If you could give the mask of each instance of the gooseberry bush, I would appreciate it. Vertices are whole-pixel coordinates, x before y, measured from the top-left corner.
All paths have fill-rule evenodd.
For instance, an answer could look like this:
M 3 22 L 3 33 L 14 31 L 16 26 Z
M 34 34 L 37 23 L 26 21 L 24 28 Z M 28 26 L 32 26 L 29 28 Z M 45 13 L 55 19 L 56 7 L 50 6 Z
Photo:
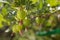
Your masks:
M 5 28 L 7 29 L 3 31 L 6 31 L 4 32 L 10 33 L 10 39 L 13 40 L 54 40 L 54 39 L 58 40 L 60 39 L 55 37 L 60 37 L 59 34 L 60 34 L 59 30 L 60 32 L 59 27 L 60 29 L 60 0 L 4 0 L 6 1 L 2 0 L 1 0 L 0 5 L 0 28 L 1 30 Z M 10 32 L 11 30 L 11 34 Z

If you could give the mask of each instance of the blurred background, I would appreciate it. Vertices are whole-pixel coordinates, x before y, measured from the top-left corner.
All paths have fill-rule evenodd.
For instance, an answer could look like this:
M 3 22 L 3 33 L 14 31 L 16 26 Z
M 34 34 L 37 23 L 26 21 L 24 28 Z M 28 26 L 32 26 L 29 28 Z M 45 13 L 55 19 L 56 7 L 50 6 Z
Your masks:
M 0 40 L 60 40 L 60 0 L 0 0 Z

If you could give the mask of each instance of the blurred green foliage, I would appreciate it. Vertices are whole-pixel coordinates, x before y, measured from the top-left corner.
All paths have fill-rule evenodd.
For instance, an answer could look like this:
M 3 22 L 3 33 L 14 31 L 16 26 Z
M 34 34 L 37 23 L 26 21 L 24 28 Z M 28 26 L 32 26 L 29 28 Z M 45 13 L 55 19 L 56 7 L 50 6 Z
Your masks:
M 54 29 L 59 28 L 60 28 L 60 16 L 57 15 L 60 15 L 60 10 L 58 10 L 58 7 L 60 7 L 60 0 L 8 0 L 4 1 L 2 0 L 0 3 L 0 29 L 2 29 L 6 26 L 9 26 L 10 32 L 12 29 L 12 35 L 14 32 L 15 35 L 13 39 L 14 40 L 54 40 L 56 36 L 60 36 L 58 34 L 54 34 L 60 32 L 59 30 L 57 31 Z M 54 36 L 54 37 L 51 36 L 53 32 Z M 41 35 L 46 35 L 44 36 L 39 36 Z M 51 31 L 51 30 L 55 30 L 56 31 Z M 55 39 L 58 40 L 60 39 Z

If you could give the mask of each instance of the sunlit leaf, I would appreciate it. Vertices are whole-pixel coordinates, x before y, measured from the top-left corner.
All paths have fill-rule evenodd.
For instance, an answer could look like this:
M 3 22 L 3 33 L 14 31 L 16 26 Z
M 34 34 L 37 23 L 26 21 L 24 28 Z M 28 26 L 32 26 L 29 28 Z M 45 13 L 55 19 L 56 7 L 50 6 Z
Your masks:
M 22 27 L 22 25 L 17 24 L 13 25 L 12 30 L 12 31 L 16 33 L 17 32 L 21 31 Z
M 1 21 L 0 24 L 0 30 L 3 26 L 2 22 Z
M 3 26 L 2 22 L 4 21 L 3 15 L 0 14 L 0 28 L 4 27 Z
M 42 9 L 43 5 L 43 0 L 40 0 L 39 3 L 39 8 Z
M 23 10 L 18 10 L 17 13 L 17 18 L 20 19 L 24 19 L 26 16 L 26 12 Z
M 8 12 L 6 8 L 2 8 L 2 15 L 5 15 L 3 16 L 7 15 Z
M 56 4 L 60 5 L 60 0 L 56 0 L 59 2 Z
M 30 24 L 30 19 L 26 17 L 23 21 L 23 23 L 25 26 L 29 26 Z
M 49 6 L 57 6 L 57 0 L 47 0 L 47 3 L 51 5 Z
M 38 3 L 38 0 L 31 0 L 34 5 L 37 1 Z

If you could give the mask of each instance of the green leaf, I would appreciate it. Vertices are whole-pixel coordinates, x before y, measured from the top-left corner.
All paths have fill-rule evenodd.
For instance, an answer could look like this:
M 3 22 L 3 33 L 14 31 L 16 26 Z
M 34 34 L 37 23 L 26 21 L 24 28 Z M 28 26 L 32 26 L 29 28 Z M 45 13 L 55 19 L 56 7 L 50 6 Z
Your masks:
M 18 10 L 17 13 L 17 18 L 20 19 L 20 20 L 25 18 L 26 16 L 26 12 L 23 10 Z
M 40 18 L 38 17 L 37 16 L 35 20 L 37 24 L 40 24 L 41 22 Z
M 12 31 L 16 33 L 17 32 L 21 31 L 22 27 L 22 25 L 17 24 L 13 25 L 12 30 Z
M 49 5 L 50 3 L 50 7 L 51 5 L 52 7 L 57 5 L 57 0 L 46 0 Z
M 39 3 L 39 8 L 42 9 L 43 5 L 43 0 L 40 0 Z
M 1 21 L 0 24 L 0 30 L 3 26 L 2 22 Z
M 4 27 L 3 26 L 2 22 L 5 21 L 3 17 L 4 16 L 0 14 L 0 28 Z
M 25 26 L 29 26 L 30 24 L 30 19 L 26 17 L 25 18 L 23 21 L 23 23 Z
M 2 8 L 2 15 L 5 15 L 3 16 L 7 15 L 8 11 L 7 12 L 7 8 Z
M 3 21 L 3 14 L 2 16 L 0 12 L 0 21 Z
M 60 0 L 56 0 L 58 1 L 58 5 L 60 5 Z
M 56 20 L 55 16 L 52 15 L 52 17 L 51 15 L 46 24 L 46 26 L 50 27 L 49 26 L 55 27 L 53 26 L 56 26 Z
M 3 5 L 3 3 L 0 3 L 0 7 L 4 6 Z
M 34 5 L 37 1 L 38 3 L 38 0 L 31 0 Z

